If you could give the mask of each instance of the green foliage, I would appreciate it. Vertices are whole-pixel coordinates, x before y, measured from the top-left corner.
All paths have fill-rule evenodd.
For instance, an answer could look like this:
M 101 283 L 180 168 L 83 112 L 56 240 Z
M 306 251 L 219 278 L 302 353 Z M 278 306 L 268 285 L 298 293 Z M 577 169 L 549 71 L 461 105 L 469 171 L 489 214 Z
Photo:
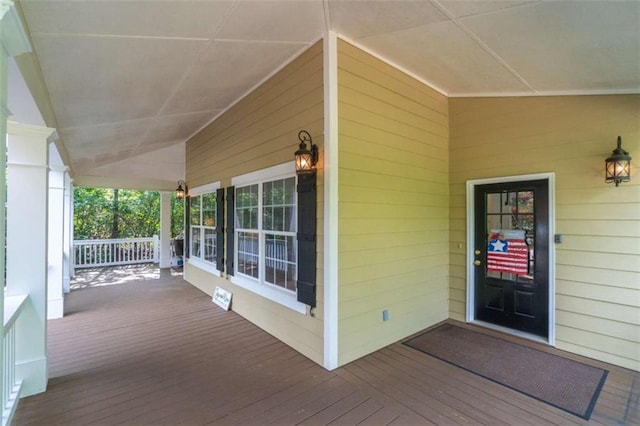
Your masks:
M 104 189 L 100 188 L 74 188 L 74 239 L 106 239 L 111 238 L 115 231 L 116 238 L 126 238 L 149 237 L 160 232 L 160 194 L 156 191 L 145 191 Z M 172 207 L 171 230 L 172 238 L 182 231 L 184 204 L 172 195 Z M 118 221 L 113 221 L 115 215 Z M 117 204 L 115 201 L 117 191 Z

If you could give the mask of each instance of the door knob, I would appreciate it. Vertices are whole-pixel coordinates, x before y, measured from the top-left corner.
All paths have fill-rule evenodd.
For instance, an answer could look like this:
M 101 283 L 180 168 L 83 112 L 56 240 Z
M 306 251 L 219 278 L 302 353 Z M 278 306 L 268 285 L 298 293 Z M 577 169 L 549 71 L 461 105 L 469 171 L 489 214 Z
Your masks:
M 473 261 L 475 262 L 473 262 L 475 266 L 479 266 L 481 265 L 481 261 L 477 259 L 475 260 Z

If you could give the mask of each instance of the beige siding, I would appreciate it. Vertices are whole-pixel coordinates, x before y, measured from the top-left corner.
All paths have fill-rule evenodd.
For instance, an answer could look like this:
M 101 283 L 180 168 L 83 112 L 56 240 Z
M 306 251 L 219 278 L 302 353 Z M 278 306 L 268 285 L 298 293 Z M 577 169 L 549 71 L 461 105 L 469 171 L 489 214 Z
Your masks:
M 293 154 L 297 148 L 297 133 L 303 129 L 309 131 L 322 153 L 323 139 L 323 60 L 322 43 L 318 42 L 186 143 L 186 180 L 191 188 L 220 180 L 222 187 L 230 186 L 233 177 L 287 162 L 293 161 Z M 322 274 L 323 248 L 318 244 L 318 304 L 315 317 L 301 314 L 232 284 L 228 279 L 216 277 L 191 265 L 186 265 L 185 272 L 188 282 L 211 295 L 217 285 L 233 292 L 233 310 L 318 363 L 323 365 L 323 279 Z M 322 242 L 323 200 L 322 171 L 318 178 L 318 240 Z
M 339 190 L 339 290 L 339 364 L 343 364 L 447 318 L 447 304 L 448 246 L 449 242 L 448 219 L 449 139 L 447 99 L 423 84 L 343 41 L 338 43 Z M 382 322 L 383 309 L 389 310 L 389 322 Z
M 450 317 L 461 320 L 465 317 L 466 284 L 465 253 L 465 180 L 533 173 L 554 172 L 556 189 L 555 222 L 556 232 L 564 235 L 564 243 L 556 245 L 556 347 L 640 371 L 640 175 L 635 158 L 640 157 L 640 95 L 621 96 L 588 96 L 478 99 L 450 99 L 451 153 L 451 220 Z M 621 184 L 618 188 L 604 183 L 604 159 L 613 151 L 618 134 L 623 137 L 623 146 L 634 158 L 631 183 Z

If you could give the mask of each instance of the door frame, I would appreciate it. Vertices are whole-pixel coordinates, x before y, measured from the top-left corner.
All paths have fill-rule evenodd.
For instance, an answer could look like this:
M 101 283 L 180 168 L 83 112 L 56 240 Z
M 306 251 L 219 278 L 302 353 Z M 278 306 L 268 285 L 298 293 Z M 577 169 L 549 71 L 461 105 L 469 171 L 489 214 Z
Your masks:
M 545 173 L 509 176 L 471 180 L 466 182 L 466 226 L 467 230 L 466 241 L 466 274 L 467 278 L 466 289 L 466 322 L 475 323 L 484 327 L 491 328 L 537 341 L 542 341 L 551 346 L 555 346 L 555 246 L 554 242 L 555 228 L 555 173 Z M 475 275 L 477 268 L 473 266 L 475 244 L 474 240 L 475 228 L 474 216 L 475 212 L 475 199 L 474 194 L 476 186 L 489 184 L 528 181 L 531 180 L 547 180 L 548 186 L 548 232 L 549 256 L 548 279 L 549 286 L 548 299 L 548 335 L 547 340 L 538 336 L 475 320 Z

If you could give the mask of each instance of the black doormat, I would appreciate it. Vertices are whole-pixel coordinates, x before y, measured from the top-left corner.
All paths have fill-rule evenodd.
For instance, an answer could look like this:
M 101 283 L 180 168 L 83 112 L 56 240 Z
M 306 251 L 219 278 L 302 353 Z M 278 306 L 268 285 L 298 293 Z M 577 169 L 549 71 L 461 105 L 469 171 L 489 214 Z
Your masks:
M 608 371 L 480 333 L 449 324 L 444 324 L 404 342 L 404 344 L 456 366 L 534 398 L 587 420 L 589 419 L 607 377 Z

